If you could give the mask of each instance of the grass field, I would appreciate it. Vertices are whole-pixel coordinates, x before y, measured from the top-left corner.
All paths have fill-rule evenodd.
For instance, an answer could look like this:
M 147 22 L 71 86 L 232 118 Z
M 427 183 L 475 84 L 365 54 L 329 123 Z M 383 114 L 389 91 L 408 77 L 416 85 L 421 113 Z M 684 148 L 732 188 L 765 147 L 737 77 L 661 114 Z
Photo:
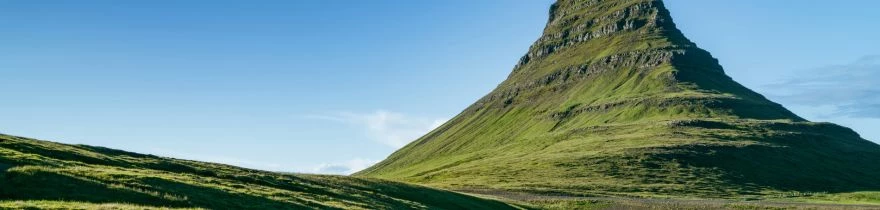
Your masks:
M 100 210 L 104 209 L 111 210 L 109 209 L 118 210 L 197 210 L 202 208 L 174 208 L 139 205 L 115 203 L 91 203 L 85 202 L 63 201 L 33 200 L 26 200 L 24 201 L 0 201 L 0 209 L 56 209 L 60 210 L 65 209 L 96 209 Z
M 826 193 L 810 193 L 792 192 L 761 196 L 730 197 L 726 199 L 705 199 L 681 197 L 625 197 L 610 195 L 594 195 L 590 197 L 544 193 L 461 189 L 460 193 L 383 180 L 340 176 L 277 173 L 247 169 L 224 165 L 159 157 L 84 145 L 69 145 L 4 135 L 0 136 L 0 209 L 276 209 L 708 209 L 880 209 L 880 192 Z
M 69 145 L 5 135 L 0 135 L 0 208 L 74 208 L 138 209 L 145 207 L 228 209 L 427 209 L 432 208 L 455 209 L 511 209 L 508 205 L 497 201 L 478 198 L 448 191 L 401 183 L 374 179 L 339 176 L 278 173 L 241 168 L 225 165 L 152 156 L 99 147 L 80 145 Z
M 776 210 L 825 209 L 838 210 L 850 209 L 854 210 L 859 209 L 871 210 L 880 209 L 880 200 L 877 196 L 879 192 L 866 192 L 839 194 L 820 193 L 816 194 L 790 193 L 782 194 L 775 198 L 769 198 L 765 200 L 757 200 L 747 197 L 719 199 L 684 198 L 650 198 L 628 197 L 580 197 L 557 195 L 545 195 L 522 192 L 501 191 L 493 190 L 466 190 L 473 195 L 505 201 L 525 209 L 644 209 L 671 210 L 690 209 L 694 210 L 713 209 L 723 209 L 738 210 L 742 209 L 767 210 Z M 827 201 L 830 196 L 838 199 L 835 201 Z

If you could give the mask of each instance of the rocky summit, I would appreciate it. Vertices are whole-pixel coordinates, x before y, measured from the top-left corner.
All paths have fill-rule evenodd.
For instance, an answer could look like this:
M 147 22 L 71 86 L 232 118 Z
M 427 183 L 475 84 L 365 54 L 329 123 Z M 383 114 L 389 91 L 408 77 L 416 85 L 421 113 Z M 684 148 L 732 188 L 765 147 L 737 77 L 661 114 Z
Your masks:
M 509 76 L 495 89 L 443 125 L 392 154 L 385 160 L 355 175 L 417 183 L 450 189 L 479 189 L 579 195 L 674 195 L 709 197 L 741 195 L 762 195 L 789 191 L 812 192 L 844 192 L 880 189 L 880 146 L 864 139 L 850 129 L 829 123 L 809 122 L 731 79 L 711 54 L 690 41 L 676 27 L 668 11 L 660 0 L 560 0 L 551 6 L 548 21 L 543 33 L 518 62 Z

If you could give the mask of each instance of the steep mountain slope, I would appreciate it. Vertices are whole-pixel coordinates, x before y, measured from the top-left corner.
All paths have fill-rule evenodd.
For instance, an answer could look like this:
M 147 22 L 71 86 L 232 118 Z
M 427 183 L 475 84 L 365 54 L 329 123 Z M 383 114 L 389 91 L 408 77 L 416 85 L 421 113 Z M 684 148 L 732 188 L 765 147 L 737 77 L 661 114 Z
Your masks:
M 560 0 L 551 6 L 550 17 L 543 34 L 520 60 L 507 79 L 495 89 L 445 124 L 394 153 L 385 160 L 355 175 L 419 183 L 455 189 L 486 188 L 579 194 L 628 194 L 725 196 L 741 194 L 763 194 L 781 191 L 825 191 L 836 192 L 880 189 L 880 146 L 865 140 L 850 129 L 832 124 L 808 122 L 775 103 L 739 84 L 726 75 L 716 59 L 690 41 L 677 28 L 660 0 Z
M 98 147 L 79 145 L 68 145 L 4 135 L 0 135 L 0 208 L 90 208 L 141 209 L 152 207 L 229 209 L 425 209 L 506 209 L 511 207 L 500 202 L 472 197 L 456 193 L 394 182 L 338 176 L 291 174 L 285 174 L 253 170 L 218 164 L 158 157 Z

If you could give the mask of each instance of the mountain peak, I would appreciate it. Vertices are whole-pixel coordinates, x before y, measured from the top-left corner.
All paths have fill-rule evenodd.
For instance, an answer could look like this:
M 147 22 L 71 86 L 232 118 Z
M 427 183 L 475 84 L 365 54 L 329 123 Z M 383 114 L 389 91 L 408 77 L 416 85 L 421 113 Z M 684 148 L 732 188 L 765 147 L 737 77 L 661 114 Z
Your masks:
M 525 64 L 530 61 L 544 57 L 564 48 L 608 36 L 617 35 L 628 32 L 637 33 L 644 37 L 653 36 L 666 38 L 664 46 L 689 46 L 694 44 L 685 38 L 675 26 L 671 17 L 661 1 L 653 0 L 618 1 L 578 1 L 562 0 L 551 5 L 549 19 L 544 31 L 544 35 L 533 44 L 529 51 L 521 60 L 519 65 Z
M 721 117 L 767 119 L 780 119 L 803 122 L 803 119 L 732 80 L 710 53 L 697 47 L 677 29 L 667 9 L 660 0 L 561 0 L 551 6 L 549 19 L 543 34 L 519 61 L 510 75 L 497 89 L 477 102 L 468 110 L 476 110 L 485 105 L 499 105 L 505 107 L 525 102 L 529 103 L 542 98 L 541 103 L 560 106 L 550 112 L 612 104 L 639 103 L 648 100 L 662 104 L 690 101 L 710 107 L 700 110 L 689 110 L 682 112 L 686 115 L 700 115 L 706 117 Z M 732 107 L 712 107 L 719 100 L 732 101 L 725 104 L 737 104 L 762 109 L 762 112 L 750 112 Z M 612 119 L 616 121 L 637 120 L 633 119 Z M 718 111 L 710 113 L 710 108 Z M 559 97 L 555 93 L 565 94 Z
M 474 103 L 448 122 L 394 153 L 385 160 L 356 175 L 415 182 L 449 188 L 493 188 L 572 193 L 622 193 L 645 192 L 711 195 L 793 190 L 823 191 L 846 190 L 867 186 L 880 187 L 880 163 L 857 157 L 880 158 L 880 146 L 863 139 L 849 129 L 832 124 L 808 122 L 727 76 L 716 58 L 687 39 L 676 27 L 668 11 L 660 0 L 560 0 L 551 6 L 549 19 L 543 34 L 520 60 L 510 75 L 494 90 Z M 832 154 L 858 154 L 841 158 Z

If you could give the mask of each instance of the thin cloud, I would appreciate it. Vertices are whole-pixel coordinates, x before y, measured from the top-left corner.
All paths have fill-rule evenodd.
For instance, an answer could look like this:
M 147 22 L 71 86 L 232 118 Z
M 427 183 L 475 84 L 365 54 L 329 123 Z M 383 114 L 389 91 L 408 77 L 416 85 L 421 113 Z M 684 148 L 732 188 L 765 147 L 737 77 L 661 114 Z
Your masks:
M 827 66 L 800 72 L 798 75 L 779 83 L 768 85 L 764 87 L 769 96 L 785 104 L 794 105 L 818 107 L 830 106 L 834 107 L 831 112 L 822 116 L 829 117 L 880 118 L 880 79 L 880 56 L 866 56 L 850 64 Z
M 358 158 L 353 159 L 345 162 L 339 163 L 328 163 L 322 164 L 311 171 L 317 174 L 326 174 L 345 175 L 349 175 L 358 171 L 365 169 L 370 166 L 378 162 L 379 161 L 366 159 Z
M 310 115 L 306 118 L 325 120 L 346 123 L 356 125 L 362 128 L 367 137 L 385 145 L 395 148 L 400 148 L 443 124 L 448 119 L 432 119 L 420 117 L 414 117 L 399 113 L 382 110 L 378 110 L 371 113 L 361 113 L 343 112 L 327 115 Z

